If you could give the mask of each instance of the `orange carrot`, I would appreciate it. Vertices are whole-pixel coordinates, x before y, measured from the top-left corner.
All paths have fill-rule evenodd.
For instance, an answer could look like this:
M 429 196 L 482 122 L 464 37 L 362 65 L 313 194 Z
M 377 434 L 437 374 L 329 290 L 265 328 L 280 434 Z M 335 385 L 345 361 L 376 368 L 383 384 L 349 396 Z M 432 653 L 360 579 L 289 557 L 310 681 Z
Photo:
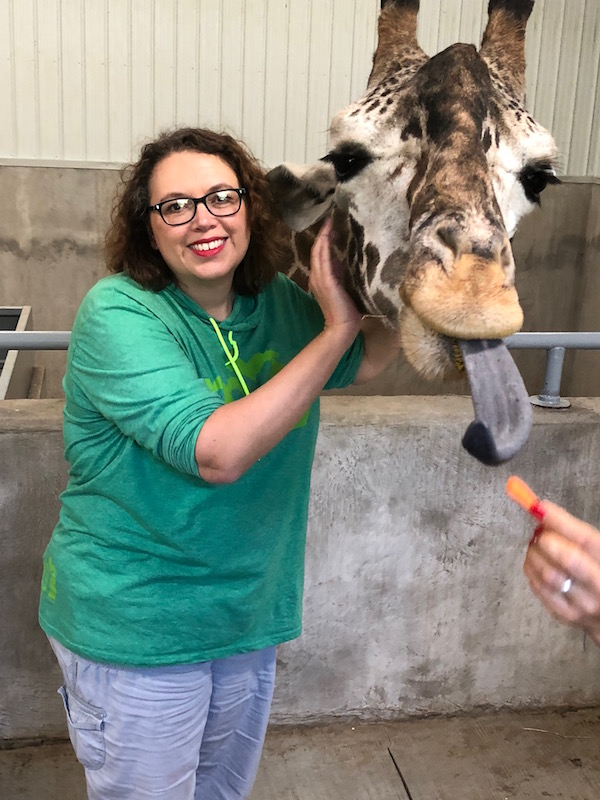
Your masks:
M 509 477 L 506 484 L 506 491 L 509 497 L 519 504 L 525 510 L 541 521 L 546 514 L 541 507 L 539 499 L 531 489 L 520 477 L 514 475 Z

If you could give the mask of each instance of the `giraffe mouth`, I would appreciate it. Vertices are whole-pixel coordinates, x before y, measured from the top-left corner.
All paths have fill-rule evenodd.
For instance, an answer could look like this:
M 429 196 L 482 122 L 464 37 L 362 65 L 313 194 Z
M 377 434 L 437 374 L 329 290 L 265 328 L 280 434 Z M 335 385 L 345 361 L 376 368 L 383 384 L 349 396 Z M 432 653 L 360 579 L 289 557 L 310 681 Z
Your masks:
M 445 379 L 465 374 L 469 382 L 475 417 L 463 437 L 462 443 L 466 450 L 483 464 L 498 465 L 514 457 L 525 444 L 531 431 L 533 415 L 525 385 L 514 361 L 502 339 L 466 339 L 451 337 L 434 330 L 421 320 L 409 306 L 404 306 L 399 325 L 403 351 L 408 361 L 420 375 L 427 379 Z
M 470 385 L 475 419 L 469 426 L 462 439 L 463 447 L 483 464 L 494 466 L 506 462 L 519 452 L 527 441 L 532 427 L 532 410 L 523 380 L 506 346 L 502 340 L 456 340 Z

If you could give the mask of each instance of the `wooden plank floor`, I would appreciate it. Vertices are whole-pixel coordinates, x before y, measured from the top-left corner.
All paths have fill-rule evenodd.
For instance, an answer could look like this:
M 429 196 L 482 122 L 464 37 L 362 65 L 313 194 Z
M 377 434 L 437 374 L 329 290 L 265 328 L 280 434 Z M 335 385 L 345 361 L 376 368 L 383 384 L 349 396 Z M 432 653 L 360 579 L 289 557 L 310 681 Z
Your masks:
M 343 723 L 311 728 L 274 727 L 269 730 L 260 769 L 251 800 L 517 800 L 600 800 L 600 709 L 571 712 L 504 713 L 475 717 L 439 718 L 380 724 Z M 83 800 L 86 796 L 82 772 L 68 743 L 0 750 L 0 799 L 5 800 Z

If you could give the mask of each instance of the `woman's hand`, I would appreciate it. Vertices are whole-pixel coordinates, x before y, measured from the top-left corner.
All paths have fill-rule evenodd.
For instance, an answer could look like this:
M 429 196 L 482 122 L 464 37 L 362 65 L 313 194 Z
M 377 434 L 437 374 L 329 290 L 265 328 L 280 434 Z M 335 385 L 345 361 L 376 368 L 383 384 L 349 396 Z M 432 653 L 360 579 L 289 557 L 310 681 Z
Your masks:
M 311 268 L 309 282 L 309 290 L 321 307 L 325 320 L 325 330 L 338 329 L 345 329 L 350 343 L 355 338 L 360 329 L 362 316 L 341 283 L 341 265 L 335 261 L 331 251 L 332 224 L 329 218 L 324 224 L 315 241 L 311 251 L 310 262 Z
M 309 288 L 320 306 L 325 318 L 325 333 L 337 328 L 346 330 L 351 342 L 361 329 L 364 337 L 364 353 L 363 360 L 355 378 L 354 385 L 360 385 L 374 379 L 393 361 L 397 358 L 400 350 L 400 335 L 378 318 L 363 318 L 343 286 L 341 272 L 342 265 L 336 261 L 331 251 L 332 224 L 330 218 L 324 225 L 316 239 L 311 252 L 311 268 Z
M 570 514 L 562 508 L 548 501 L 542 501 L 541 507 L 545 515 L 529 547 L 524 566 L 524 570 L 532 590 L 550 612 L 560 621 L 584 629 L 600 647 L 600 531 Z

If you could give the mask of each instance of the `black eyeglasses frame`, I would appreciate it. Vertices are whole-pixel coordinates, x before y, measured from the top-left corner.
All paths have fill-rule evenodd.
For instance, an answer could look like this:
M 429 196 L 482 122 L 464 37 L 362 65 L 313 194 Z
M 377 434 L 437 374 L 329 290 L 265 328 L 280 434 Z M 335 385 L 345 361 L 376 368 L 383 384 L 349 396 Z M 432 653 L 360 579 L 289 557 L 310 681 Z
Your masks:
M 204 205 L 208 212 L 216 218 L 221 218 L 233 216 L 238 213 L 241 207 L 243 197 L 248 195 L 245 187 L 236 188 L 232 187 L 226 189 L 216 190 L 208 193 L 202 197 L 197 198 L 187 197 L 173 197 L 156 204 L 147 207 L 147 211 L 153 211 L 158 212 L 164 223 L 172 227 L 187 224 L 193 220 L 197 212 L 198 203 Z M 165 219 L 162 212 L 162 207 L 166 204 L 180 199 L 191 200 L 194 204 L 194 210 L 192 216 L 187 220 L 183 222 L 170 222 Z M 225 214 L 215 214 L 209 207 L 206 201 L 211 195 L 217 194 L 222 191 L 233 191 L 238 195 L 239 201 L 238 207 L 235 211 Z

